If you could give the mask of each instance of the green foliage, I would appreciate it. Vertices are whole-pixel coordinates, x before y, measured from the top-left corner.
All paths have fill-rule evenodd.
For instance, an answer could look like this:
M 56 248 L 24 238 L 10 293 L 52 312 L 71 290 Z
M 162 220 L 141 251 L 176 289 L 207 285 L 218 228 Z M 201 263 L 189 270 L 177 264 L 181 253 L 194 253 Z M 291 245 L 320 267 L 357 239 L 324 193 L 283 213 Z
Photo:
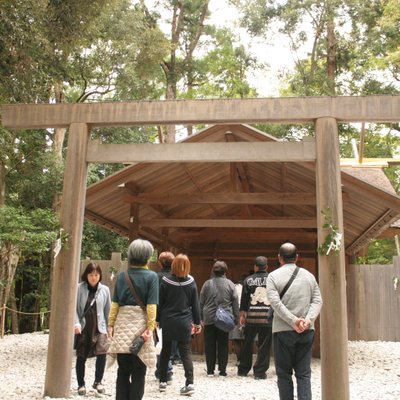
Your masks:
M 132 6 L 131 2 L 123 0 L 118 0 L 114 9 L 109 8 L 98 17 L 96 28 L 86 40 L 74 48 L 69 57 L 69 72 L 71 89 L 67 97 L 71 101 L 99 100 L 107 98 L 117 100 L 148 99 L 159 98 L 160 92 L 159 82 L 162 78 L 162 72 L 160 68 L 160 60 L 167 54 L 168 44 L 159 28 L 149 23 L 145 14 L 139 6 Z
M 46 0 L 20 0 L 14 1 L 0 0 L 0 102 L 5 103 L 45 101 L 49 98 L 49 67 L 46 56 L 47 48 L 47 38 L 43 23 Z
M 227 29 L 209 30 L 210 35 L 208 45 L 212 48 L 206 55 L 198 60 L 196 64 L 197 76 L 196 83 L 198 88 L 195 92 L 197 97 L 209 97 L 243 98 L 256 97 L 257 93 L 255 89 L 248 82 L 248 74 L 250 70 L 254 69 L 260 65 L 254 57 L 250 56 L 244 46 L 236 43 L 233 38 L 233 33 Z
M 119 252 L 126 256 L 126 254 L 129 243 L 128 239 L 112 232 L 101 228 L 94 224 L 88 221 L 85 221 L 84 225 L 82 246 L 81 255 L 81 259 L 89 258 L 95 260 L 111 259 L 112 252 Z
M 366 255 L 356 259 L 357 264 L 367 264 L 372 265 L 376 264 L 378 265 L 393 264 L 393 256 L 397 255 L 395 242 L 394 239 L 382 239 L 380 240 L 373 240 L 369 243 L 368 247 L 368 251 Z
M 327 230 L 328 232 L 325 238 L 323 243 L 319 246 L 317 250 L 320 255 L 328 256 L 331 255 L 335 256 L 339 254 L 342 241 L 342 235 L 339 231 L 339 229 L 334 223 L 332 216 L 331 210 L 329 208 L 320 211 L 324 219 L 323 229 Z
M 58 220 L 54 213 L 50 210 L 42 209 L 35 209 L 28 211 L 18 208 L 4 206 L 0 208 L 0 244 L 4 244 L 5 242 L 9 242 L 18 247 L 23 253 L 25 258 L 28 253 L 33 256 L 37 256 L 50 250 L 52 244 L 55 240 L 57 236 L 58 226 Z

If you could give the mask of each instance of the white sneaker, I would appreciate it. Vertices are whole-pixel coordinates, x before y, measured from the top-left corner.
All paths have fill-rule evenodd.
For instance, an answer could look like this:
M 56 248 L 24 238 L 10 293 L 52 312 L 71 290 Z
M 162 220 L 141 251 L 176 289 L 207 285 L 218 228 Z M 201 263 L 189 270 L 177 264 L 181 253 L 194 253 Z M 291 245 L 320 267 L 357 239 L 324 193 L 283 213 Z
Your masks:
M 159 391 L 161 392 L 165 392 L 167 388 L 167 382 L 160 382 L 159 385 Z

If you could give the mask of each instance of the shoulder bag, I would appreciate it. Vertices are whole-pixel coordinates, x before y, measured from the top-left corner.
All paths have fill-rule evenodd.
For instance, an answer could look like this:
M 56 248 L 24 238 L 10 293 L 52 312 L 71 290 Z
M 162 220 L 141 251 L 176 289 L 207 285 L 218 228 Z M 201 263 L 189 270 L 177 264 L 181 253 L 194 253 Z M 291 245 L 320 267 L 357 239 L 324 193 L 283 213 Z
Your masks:
M 214 280 L 212 278 L 212 284 L 211 282 L 214 300 L 216 307 L 216 312 L 214 321 L 214 325 L 219 329 L 225 332 L 229 332 L 234 329 L 235 325 L 234 317 L 232 313 L 225 309 L 218 303 L 217 298 L 217 290 L 216 285 Z

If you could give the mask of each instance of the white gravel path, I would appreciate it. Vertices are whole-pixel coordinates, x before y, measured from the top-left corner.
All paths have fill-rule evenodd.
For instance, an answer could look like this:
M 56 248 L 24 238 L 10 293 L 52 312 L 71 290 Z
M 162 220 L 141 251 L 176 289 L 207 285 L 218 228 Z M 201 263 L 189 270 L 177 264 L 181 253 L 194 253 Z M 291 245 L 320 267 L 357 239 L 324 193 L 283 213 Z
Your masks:
M 349 366 L 350 392 L 352 400 L 400 400 L 400 342 L 360 342 L 349 342 Z M 48 335 L 41 333 L 18 335 L 9 335 L 0 340 L 0 399 L 43 399 Z M 215 399 L 244 400 L 279 400 L 276 382 L 276 376 L 272 359 L 267 381 L 255 381 L 251 375 L 247 377 L 237 377 L 234 356 L 230 360 L 227 377 L 206 378 L 204 356 L 194 355 L 195 373 L 195 394 L 191 396 L 191 400 L 211 400 Z M 145 400 L 153 399 L 176 400 L 185 398 L 179 395 L 179 388 L 184 385 L 183 367 L 179 365 L 174 367 L 174 381 L 163 394 L 158 392 L 158 382 L 154 377 L 154 370 L 149 370 L 146 382 Z M 70 399 L 79 399 L 101 397 L 106 399 L 115 398 L 115 383 L 117 367 L 115 363 L 111 368 L 106 371 L 103 381 L 107 394 L 100 396 L 90 390 L 85 397 L 78 396 L 75 376 L 74 365 L 71 366 L 71 392 Z M 313 400 L 320 400 L 320 363 L 319 359 L 314 359 L 312 365 Z M 86 375 L 87 386 L 93 382 L 94 372 L 94 359 L 88 359 Z

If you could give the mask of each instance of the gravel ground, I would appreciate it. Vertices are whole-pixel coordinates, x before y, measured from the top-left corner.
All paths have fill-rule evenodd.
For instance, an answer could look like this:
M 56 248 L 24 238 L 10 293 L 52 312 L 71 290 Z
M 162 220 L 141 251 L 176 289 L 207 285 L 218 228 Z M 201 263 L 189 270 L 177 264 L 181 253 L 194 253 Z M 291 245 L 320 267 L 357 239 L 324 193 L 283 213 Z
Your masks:
M 400 400 L 400 342 L 365 342 L 349 342 L 349 375 L 351 400 Z M 6 335 L 0 342 L 0 399 L 43 399 L 48 335 L 40 333 L 16 335 Z M 230 358 L 227 377 L 218 377 L 210 378 L 206 376 L 204 357 L 200 355 L 194 355 L 195 381 L 196 392 L 191 396 L 191 400 L 210 400 L 228 398 L 232 400 L 279 400 L 276 382 L 276 376 L 272 359 L 267 381 L 255 381 L 251 375 L 247 377 L 237 377 L 234 356 Z M 167 391 L 162 393 L 158 392 L 158 382 L 154 376 L 154 370 L 148 370 L 144 400 L 155 399 L 164 399 L 172 400 L 185 398 L 179 395 L 179 389 L 184 385 L 183 369 L 181 365 L 175 365 L 174 370 L 174 378 L 172 385 L 168 386 Z M 106 394 L 99 395 L 90 389 L 85 397 L 77 395 L 77 387 L 74 369 L 75 359 L 71 368 L 71 388 L 70 399 L 78 399 L 99 397 L 108 398 L 115 398 L 116 363 L 106 371 L 103 382 L 106 389 Z M 312 383 L 314 400 L 320 400 L 320 362 L 317 358 L 312 361 Z M 89 359 L 87 363 L 86 379 L 87 384 L 92 383 L 94 376 L 94 359 Z

